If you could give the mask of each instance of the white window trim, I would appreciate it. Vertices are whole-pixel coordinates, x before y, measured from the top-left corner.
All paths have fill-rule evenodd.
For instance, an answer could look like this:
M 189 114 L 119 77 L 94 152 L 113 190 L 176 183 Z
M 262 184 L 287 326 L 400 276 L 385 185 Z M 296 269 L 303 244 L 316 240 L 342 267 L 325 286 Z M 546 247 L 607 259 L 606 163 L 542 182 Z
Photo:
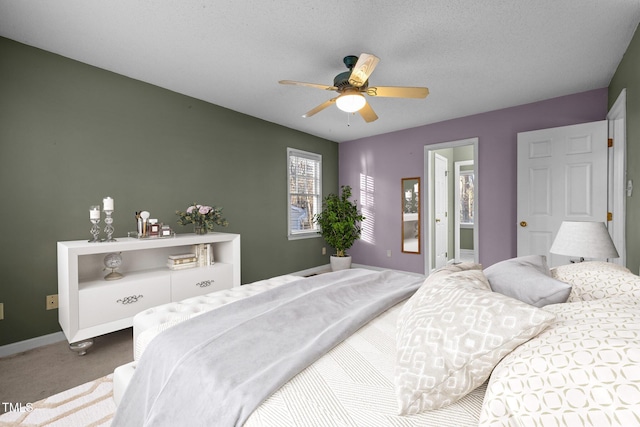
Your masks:
M 293 148 L 287 147 L 287 154 L 286 162 L 287 168 L 287 200 L 286 204 L 287 216 L 287 236 L 288 240 L 295 240 L 321 237 L 322 236 L 318 233 L 319 229 L 305 231 L 293 232 L 291 229 L 291 209 L 290 204 L 291 196 L 289 183 L 290 179 L 290 159 L 291 155 L 306 158 L 314 161 L 318 161 L 320 174 L 318 185 L 318 193 L 319 197 L 318 204 L 318 209 L 321 209 L 322 197 L 322 155 Z

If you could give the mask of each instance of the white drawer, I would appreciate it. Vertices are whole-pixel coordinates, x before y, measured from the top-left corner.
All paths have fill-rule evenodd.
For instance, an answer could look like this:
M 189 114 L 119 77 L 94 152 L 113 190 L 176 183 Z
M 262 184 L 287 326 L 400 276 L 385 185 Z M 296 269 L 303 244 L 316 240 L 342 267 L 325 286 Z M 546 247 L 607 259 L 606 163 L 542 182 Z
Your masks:
M 93 284 L 79 290 L 79 328 L 86 328 L 97 325 L 131 317 L 139 312 L 152 307 L 170 302 L 171 285 L 170 275 L 165 272 L 161 274 L 155 274 L 137 277 L 130 277 L 126 276 L 122 279 L 117 281 L 105 281 L 97 285 Z
M 183 299 L 205 294 L 219 290 L 232 288 L 233 284 L 233 265 L 225 263 L 215 263 L 214 265 L 184 270 L 171 271 L 171 301 L 179 301 Z

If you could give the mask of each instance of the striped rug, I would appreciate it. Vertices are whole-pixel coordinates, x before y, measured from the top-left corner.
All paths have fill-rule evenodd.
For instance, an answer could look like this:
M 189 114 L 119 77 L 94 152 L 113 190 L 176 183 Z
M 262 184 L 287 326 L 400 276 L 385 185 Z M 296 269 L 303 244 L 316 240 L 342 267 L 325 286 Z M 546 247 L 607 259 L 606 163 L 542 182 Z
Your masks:
M 22 406 L 23 412 L 13 411 L 0 415 L 0 426 L 17 426 L 24 427 L 41 426 L 52 427 L 56 426 L 63 427 L 106 427 L 110 425 L 116 407 L 113 398 L 113 383 L 111 374 L 46 398 L 32 404 L 26 404 Z

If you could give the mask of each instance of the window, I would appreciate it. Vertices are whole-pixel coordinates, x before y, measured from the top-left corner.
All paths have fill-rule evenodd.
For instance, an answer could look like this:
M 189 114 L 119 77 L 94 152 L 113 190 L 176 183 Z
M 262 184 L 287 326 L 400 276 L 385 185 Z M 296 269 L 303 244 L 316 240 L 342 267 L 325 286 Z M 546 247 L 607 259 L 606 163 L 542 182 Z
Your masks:
M 293 239 L 313 237 L 320 237 L 317 233 L 319 227 L 313 221 L 314 215 L 320 213 L 321 207 L 322 156 L 320 155 L 299 150 L 287 148 L 288 170 L 288 210 L 288 238 Z
M 473 205 L 474 203 L 474 174 L 473 170 L 461 170 L 459 176 L 459 204 L 460 202 L 459 219 L 461 224 L 474 224 L 474 219 L 473 215 L 474 211 Z

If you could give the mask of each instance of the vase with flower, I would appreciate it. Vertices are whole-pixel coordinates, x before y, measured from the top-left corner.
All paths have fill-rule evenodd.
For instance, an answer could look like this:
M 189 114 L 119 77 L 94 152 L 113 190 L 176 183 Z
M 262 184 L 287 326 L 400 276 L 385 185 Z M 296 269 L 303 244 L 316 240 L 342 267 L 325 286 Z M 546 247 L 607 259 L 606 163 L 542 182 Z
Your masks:
M 220 226 L 225 227 L 229 224 L 226 219 L 222 217 L 222 208 L 194 203 L 184 211 L 176 211 L 176 215 L 178 215 L 178 225 L 184 225 L 193 224 L 195 234 L 205 234 L 214 229 L 214 226 Z

